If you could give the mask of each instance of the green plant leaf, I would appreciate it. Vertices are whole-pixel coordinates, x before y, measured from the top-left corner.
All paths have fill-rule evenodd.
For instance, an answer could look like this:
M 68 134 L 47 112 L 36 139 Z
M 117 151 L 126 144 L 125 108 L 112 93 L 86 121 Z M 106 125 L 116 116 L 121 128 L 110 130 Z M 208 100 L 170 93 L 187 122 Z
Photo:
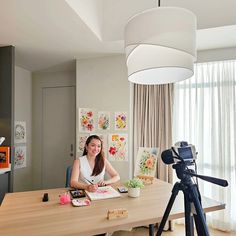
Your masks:
M 140 188 L 144 187 L 143 181 L 137 178 L 134 178 L 129 180 L 124 184 L 129 188 Z

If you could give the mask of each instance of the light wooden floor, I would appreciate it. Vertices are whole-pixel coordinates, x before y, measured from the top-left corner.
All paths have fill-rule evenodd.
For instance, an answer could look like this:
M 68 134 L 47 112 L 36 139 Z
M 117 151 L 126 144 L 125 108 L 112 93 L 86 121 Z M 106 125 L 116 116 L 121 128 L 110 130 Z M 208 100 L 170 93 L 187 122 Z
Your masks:
M 148 228 L 140 227 L 141 228 L 136 228 L 129 232 L 127 231 L 121 231 L 113 233 L 112 236 L 147 236 L 149 235 Z M 175 228 L 173 232 L 163 232 L 162 235 L 165 236 L 184 236 L 185 234 L 185 229 L 183 225 L 175 225 Z M 212 236 L 236 236 L 236 232 L 224 232 L 216 230 L 210 229 L 209 228 L 210 234 Z M 195 235 L 197 235 L 196 232 Z

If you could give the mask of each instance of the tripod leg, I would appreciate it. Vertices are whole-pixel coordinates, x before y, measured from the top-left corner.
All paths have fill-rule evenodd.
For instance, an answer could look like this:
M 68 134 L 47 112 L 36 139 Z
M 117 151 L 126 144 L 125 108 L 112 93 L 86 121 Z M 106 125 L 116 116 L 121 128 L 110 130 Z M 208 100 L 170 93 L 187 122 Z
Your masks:
M 192 215 L 194 216 L 194 221 L 196 226 L 197 234 L 198 235 L 205 235 L 201 226 L 201 223 L 198 217 L 197 218 L 197 214 Z
M 196 212 L 196 214 L 194 214 L 194 218 L 196 226 L 196 230 L 197 230 L 199 236 L 210 236 L 206 222 L 204 212 L 202 206 L 200 202 L 198 193 L 196 184 L 192 186 L 190 186 L 189 189 L 191 191 L 192 201 L 193 201 Z
M 158 228 L 158 230 L 156 236 L 161 236 L 163 230 L 167 220 L 172 207 L 175 199 L 179 191 L 180 187 L 180 183 L 176 183 L 173 188 L 172 191 L 172 193 L 167 206 L 164 214 L 160 224 Z
M 191 214 L 191 203 L 187 192 L 184 191 L 184 198 L 185 214 L 185 230 L 186 236 L 194 236 L 194 232 L 193 217 Z

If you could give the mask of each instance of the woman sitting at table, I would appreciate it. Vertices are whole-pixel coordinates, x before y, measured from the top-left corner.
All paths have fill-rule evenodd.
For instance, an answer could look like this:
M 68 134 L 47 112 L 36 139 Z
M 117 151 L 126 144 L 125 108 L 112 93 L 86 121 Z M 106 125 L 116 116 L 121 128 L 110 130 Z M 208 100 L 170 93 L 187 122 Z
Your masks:
M 88 137 L 85 145 L 83 155 L 82 157 L 76 157 L 73 165 L 70 184 L 73 188 L 84 189 L 91 192 L 95 192 L 99 186 L 103 186 L 111 184 L 116 182 L 120 180 L 120 177 L 117 171 L 113 168 L 111 164 L 105 157 L 103 152 L 103 148 L 101 139 L 96 135 L 92 135 Z M 110 179 L 104 180 L 105 172 L 109 175 Z

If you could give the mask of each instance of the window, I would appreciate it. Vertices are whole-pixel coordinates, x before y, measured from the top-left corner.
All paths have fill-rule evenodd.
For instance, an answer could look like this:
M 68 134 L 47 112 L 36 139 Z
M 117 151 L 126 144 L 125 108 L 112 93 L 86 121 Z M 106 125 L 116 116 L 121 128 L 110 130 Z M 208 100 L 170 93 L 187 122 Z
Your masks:
M 212 226 L 223 230 L 236 229 L 236 215 L 232 213 L 236 211 L 236 192 L 235 188 L 236 184 L 236 170 L 235 166 L 236 156 L 236 61 L 223 61 L 219 62 L 215 62 L 195 64 L 195 74 L 191 79 L 184 81 L 175 84 L 174 93 L 173 130 L 173 139 L 174 143 L 183 140 L 195 145 L 198 153 L 197 161 L 198 167 L 198 173 L 209 176 L 226 179 L 229 183 L 229 187 L 224 188 L 205 181 L 199 180 L 201 194 L 203 195 L 226 203 L 226 210 L 213 213 L 208 217 L 209 222 Z

